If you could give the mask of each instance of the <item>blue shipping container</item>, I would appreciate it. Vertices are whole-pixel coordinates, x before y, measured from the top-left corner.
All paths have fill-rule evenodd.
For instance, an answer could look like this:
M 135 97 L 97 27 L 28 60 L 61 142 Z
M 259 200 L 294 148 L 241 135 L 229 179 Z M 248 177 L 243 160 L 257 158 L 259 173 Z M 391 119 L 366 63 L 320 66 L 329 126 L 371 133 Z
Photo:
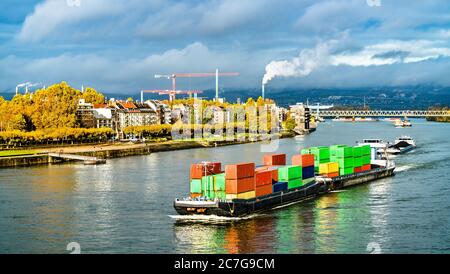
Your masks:
M 274 184 L 273 185 L 273 192 L 287 191 L 288 189 L 288 183 L 286 182 L 278 182 Z
M 306 179 L 313 178 L 315 174 L 314 175 L 315 169 L 315 167 L 313 166 L 309 166 L 307 167 L 303 167 L 302 170 L 302 179 Z

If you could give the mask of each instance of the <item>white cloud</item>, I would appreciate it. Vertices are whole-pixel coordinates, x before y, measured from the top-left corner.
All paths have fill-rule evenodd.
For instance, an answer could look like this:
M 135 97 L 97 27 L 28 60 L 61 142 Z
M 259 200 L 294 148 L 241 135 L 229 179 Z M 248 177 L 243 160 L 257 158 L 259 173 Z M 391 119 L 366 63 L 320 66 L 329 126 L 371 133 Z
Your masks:
M 113 17 L 124 11 L 125 5 L 116 0 L 100 0 L 82 1 L 80 6 L 74 6 L 68 5 L 66 1 L 60 0 L 46 0 L 36 6 L 32 14 L 26 17 L 21 30 L 17 36 L 18 39 L 25 42 L 30 42 L 38 41 L 48 36 L 55 31 L 64 27 L 90 20 L 98 20 L 106 16 Z

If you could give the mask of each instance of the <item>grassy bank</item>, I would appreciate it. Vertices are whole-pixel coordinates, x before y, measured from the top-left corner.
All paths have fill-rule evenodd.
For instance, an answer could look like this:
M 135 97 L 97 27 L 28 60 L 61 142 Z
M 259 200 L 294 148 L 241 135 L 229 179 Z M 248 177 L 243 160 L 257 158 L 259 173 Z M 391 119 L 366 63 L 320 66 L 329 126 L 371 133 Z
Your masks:
M 5 157 L 22 156 L 38 154 L 39 152 L 35 150 L 0 150 L 0 157 Z

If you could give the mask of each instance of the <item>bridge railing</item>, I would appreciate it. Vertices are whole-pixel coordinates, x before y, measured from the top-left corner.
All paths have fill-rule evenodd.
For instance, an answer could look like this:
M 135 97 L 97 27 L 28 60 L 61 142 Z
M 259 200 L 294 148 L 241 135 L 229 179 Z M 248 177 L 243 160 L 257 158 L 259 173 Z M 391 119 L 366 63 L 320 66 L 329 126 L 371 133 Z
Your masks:
M 368 117 L 450 117 L 450 111 L 442 110 L 321 110 L 318 114 L 322 117 L 353 117 L 357 116 Z

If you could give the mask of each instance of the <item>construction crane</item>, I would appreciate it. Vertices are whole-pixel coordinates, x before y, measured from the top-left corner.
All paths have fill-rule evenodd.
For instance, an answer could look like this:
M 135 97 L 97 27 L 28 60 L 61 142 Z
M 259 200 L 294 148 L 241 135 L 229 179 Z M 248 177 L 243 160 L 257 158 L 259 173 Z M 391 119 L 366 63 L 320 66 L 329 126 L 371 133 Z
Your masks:
M 157 74 L 153 76 L 156 78 L 166 78 L 170 80 L 171 78 L 172 82 L 172 90 L 175 91 L 176 89 L 176 78 L 185 77 L 183 78 L 198 77 L 216 77 L 216 92 L 215 96 L 216 100 L 218 99 L 219 95 L 219 76 L 237 76 L 240 74 L 236 72 L 227 72 L 219 73 L 218 69 L 217 68 L 215 73 L 176 73 L 168 75 L 163 75 Z
M 145 101 L 144 100 L 144 93 L 157 93 L 160 95 L 169 95 L 169 99 L 171 102 L 175 100 L 175 95 L 184 94 L 188 94 L 190 95 L 195 94 L 199 94 L 203 93 L 203 91 L 197 90 L 184 90 L 186 91 L 180 90 L 141 90 L 141 102 Z

